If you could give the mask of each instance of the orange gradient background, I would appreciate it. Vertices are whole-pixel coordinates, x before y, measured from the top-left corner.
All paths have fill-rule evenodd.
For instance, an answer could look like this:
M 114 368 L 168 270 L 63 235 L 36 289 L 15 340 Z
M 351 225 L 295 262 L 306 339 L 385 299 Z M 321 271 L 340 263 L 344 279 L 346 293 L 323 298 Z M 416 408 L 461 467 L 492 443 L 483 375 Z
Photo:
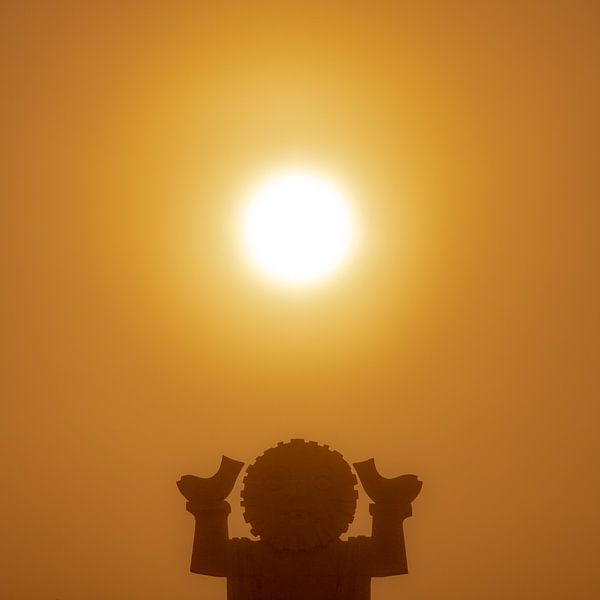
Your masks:
M 193 525 L 174 483 L 182 473 L 212 474 L 222 453 L 247 462 L 278 441 L 298 437 L 329 443 L 352 462 L 374 456 L 383 475 L 415 472 L 426 482 L 406 528 L 410 575 L 373 581 L 373 600 L 596 599 L 600 593 L 598 390 L 598 107 L 599 5 L 595 2 L 331 2 L 8 2 L 0 10 L 2 61 L 1 129 L 2 389 L 0 404 L 0 597 L 8 599 L 112 600 L 225 599 L 225 582 L 188 573 Z M 290 162 L 328 173 L 350 189 L 366 236 L 354 262 L 324 285 L 294 293 L 264 283 L 239 256 L 235 225 L 243 196 L 256 179 Z M 232 496 L 231 534 L 248 535 L 237 501 L 239 485 Z M 352 534 L 368 533 L 367 501 L 363 492 Z

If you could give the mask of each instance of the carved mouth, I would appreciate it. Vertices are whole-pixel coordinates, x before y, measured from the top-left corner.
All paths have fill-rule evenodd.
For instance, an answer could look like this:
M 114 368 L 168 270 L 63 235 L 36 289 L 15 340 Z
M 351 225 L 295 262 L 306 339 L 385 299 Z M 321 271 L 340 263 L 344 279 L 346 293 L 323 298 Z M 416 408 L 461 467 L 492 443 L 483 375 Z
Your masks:
M 297 498 L 292 498 L 282 512 L 284 518 L 297 522 L 306 522 L 311 520 L 313 511 L 311 509 L 310 504 L 306 498 L 302 497 L 295 497 Z

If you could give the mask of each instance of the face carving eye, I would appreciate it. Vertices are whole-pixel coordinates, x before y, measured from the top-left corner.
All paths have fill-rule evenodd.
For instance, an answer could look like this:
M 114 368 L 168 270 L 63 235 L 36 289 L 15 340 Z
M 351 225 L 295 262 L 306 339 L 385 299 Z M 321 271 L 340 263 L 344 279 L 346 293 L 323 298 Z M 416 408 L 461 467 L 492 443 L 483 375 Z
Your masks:
M 290 476 L 288 470 L 282 466 L 273 465 L 268 469 L 265 472 L 263 476 L 262 482 L 266 490 L 273 492 L 284 490 L 289 486 L 290 480 Z

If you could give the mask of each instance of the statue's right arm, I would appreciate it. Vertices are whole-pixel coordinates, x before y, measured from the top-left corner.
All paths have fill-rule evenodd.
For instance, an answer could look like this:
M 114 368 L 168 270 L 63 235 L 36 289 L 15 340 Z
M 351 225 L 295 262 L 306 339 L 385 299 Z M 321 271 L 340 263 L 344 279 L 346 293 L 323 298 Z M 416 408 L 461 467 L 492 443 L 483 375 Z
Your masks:
M 229 504 L 225 501 L 199 504 L 198 503 L 188 502 L 186 506 L 187 510 L 195 516 L 195 529 L 190 570 L 194 573 L 220 577 L 227 577 L 227 566 L 229 562 L 228 551 L 229 544 L 228 527 L 228 516 L 231 510 Z
M 404 520 L 413 514 L 410 503 L 398 504 L 380 504 L 376 503 L 370 505 L 370 513 L 373 517 L 371 542 L 372 546 L 372 570 L 371 575 L 377 577 L 406 574 L 408 570 L 403 525 Z

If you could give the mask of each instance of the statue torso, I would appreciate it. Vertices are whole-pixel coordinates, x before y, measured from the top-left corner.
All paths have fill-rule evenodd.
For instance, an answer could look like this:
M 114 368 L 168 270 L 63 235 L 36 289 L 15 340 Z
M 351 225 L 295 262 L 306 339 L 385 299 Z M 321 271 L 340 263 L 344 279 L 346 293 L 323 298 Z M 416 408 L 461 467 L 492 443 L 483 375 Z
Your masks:
M 364 538 L 354 538 L 346 542 L 337 540 L 323 547 L 311 550 L 291 552 L 274 550 L 266 544 L 245 539 L 232 540 L 232 559 L 229 576 L 228 591 L 228 600 L 369 600 L 370 578 L 367 574 L 368 546 Z

